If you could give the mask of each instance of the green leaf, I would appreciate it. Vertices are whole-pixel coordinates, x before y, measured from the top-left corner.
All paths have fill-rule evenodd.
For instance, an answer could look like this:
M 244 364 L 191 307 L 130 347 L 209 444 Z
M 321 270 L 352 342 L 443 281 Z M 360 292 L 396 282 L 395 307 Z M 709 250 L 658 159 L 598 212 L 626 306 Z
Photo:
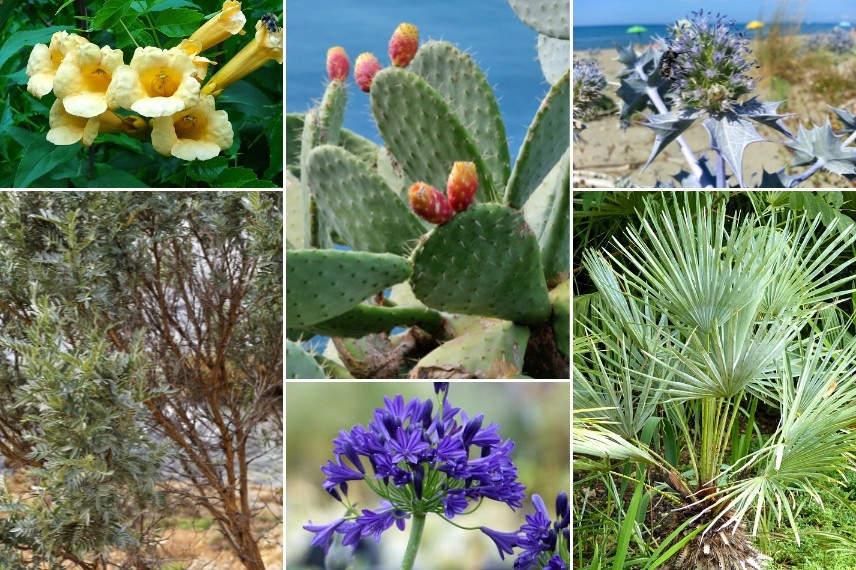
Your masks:
M 198 29 L 200 21 L 203 19 L 203 14 L 195 10 L 183 8 L 171 8 L 158 13 L 155 19 L 155 24 L 156 28 L 167 36 L 175 38 L 189 36 Z
M 134 17 L 139 17 L 139 12 L 132 10 L 129 3 L 123 0 L 107 0 L 103 6 L 98 10 L 93 18 L 92 25 L 92 29 L 108 29 L 117 24 L 128 11 L 132 11 L 136 16 Z
M 50 172 L 56 167 L 72 160 L 77 154 L 81 147 L 76 144 L 64 146 L 58 146 L 44 139 L 39 138 L 29 145 L 25 150 L 17 171 L 14 183 L 15 187 L 27 187 L 40 177 Z
M 228 167 L 228 160 L 222 156 L 218 156 L 209 160 L 203 161 L 193 161 L 189 166 L 187 170 L 187 176 L 191 179 L 210 183 L 223 173 Z
M 71 29 L 67 26 L 51 26 L 53 27 L 40 28 L 36 30 L 24 31 L 13 34 L 6 41 L 0 49 L 0 68 L 13 56 L 17 54 L 23 47 L 31 47 L 38 43 L 49 43 L 51 36 L 56 32 Z
M 107 165 L 102 165 L 105 167 L 98 170 L 100 171 L 97 177 L 87 181 L 87 187 L 94 188 L 145 188 L 149 186 L 130 174 L 122 170 L 117 170 Z
M 270 106 L 274 102 L 264 92 L 246 81 L 238 81 L 227 89 L 218 99 L 216 108 L 221 109 L 227 103 L 235 107 L 239 107 L 241 112 L 245 113 L 248 117 L 261 117 L 268 121 L 272 112 Z
M 132 21 L 123 20 L 121 25 L 114 30 L 116 37 L 116 45 L 117 49 L 122 49 L 133 45 L 141 47 L 155 44 L 154 38 L 145 25 L 140 20 L 136 19 Z
M 150 6 L 148 11 L 153 13 L 163 11 L 169 9 L 186 7 L 191 8 L 196 8 L 197 6 L 193 3 L 186 0 L 166 0 L 162 1 L 149 2 Z
M 637 477 L 635 480 L 635 488 L 623 522 L 621 526 L 617 542 L 616 553 L 613 563 L 613 570 L 619 570 L 623 569 L 628 550 L 631 537 L 635 530 L 637 515 L 639 510 L 644 489 L 644 469 L 640 466 L 637 472 Z
M 282 121 L 275 121 L 272 130 L 268 136 L 271 160 L 269 166 L 263 175 L 267 178 L 271 178 L 275 175 L 283 171 L 283 126 Z
M 255 173 L 250 169 L 242 167 L 235 167 L 224 171 L 215 179 L 213 186 L 218 187 L 243 187 L 247 184 L 258 179 Z

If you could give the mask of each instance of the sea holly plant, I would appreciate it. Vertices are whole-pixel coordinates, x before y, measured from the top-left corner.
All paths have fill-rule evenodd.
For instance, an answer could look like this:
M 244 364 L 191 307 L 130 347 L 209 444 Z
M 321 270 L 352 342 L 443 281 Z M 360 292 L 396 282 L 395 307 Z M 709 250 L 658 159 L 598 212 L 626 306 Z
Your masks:
M 113 178 L 113 186 L 137 186 L 141 180 L 109 174 L 111 169 L 96 158 L 95 140 L 165 161 L 157 155 L 184 160 L 185 170 L 177 174 L 178 160 L 158 174 L 177 186 L 187 179 L 231 186 L 271 184 L 257 179 L 276 175 L 283 166 L 278 159 L 254 172 L 246 168 L 230 172 L 225 155 L 233 159 L 263 138 L 265 146 L 273 148 L 256 127 L 250 136 L 246 111 L 234 104 L 247 96 L 246 85 L 235 85 L 270 61 L 283 62 L 283 34 L 274 12 L 244 11 L 237 0 L 197 0 L 175 8 L 163 0 L 153 0 L 143 3 L 107 2 L 95 10 L 87 10 L 87 2 L 74 3 L 76 27 L 62 26 L 13 33 L 2 53 L 32 45 L 23 72 L 28 94 L 44 103 L 25 102 L 33 111 L 33 137 L 23 137 L 32 147 L 35 165 L 26 159 L 19 168 L 13 185 L 26 186 L 44 176 L 52 164 L 72 162 L 76 154 L 90 154 L 87 179 Z M 252 96 L 260 111 L 277 101 L 254 89 Z M 47 121 L 47 132 L 38 132 L 39 114 Z M 122 152 L 100 147 L 96 150 L 113 156 Z M 125 159 L 112 162 L 117 166 L 130 162 Z M 193 162 L 207 162 L 206 167 L 193 166 Z M 281 148 L 281 131 L 274 146 Z M 43 141 L 68 149 L 52 148 Z M 272 124 L 269 115 L 264 124 Z
M 515 443 L 498 435 L 500 426 L 494 423 L 484 426 L 484 414 L 470 415 L 451 404 L 448 397 L 450 383 L 434 383 L 439 402 L 435 413 L 433 400 L 412 399 L 406 402 L 402 396 L 384 397 L 384 407 L 375 410 L 373 419 L 365 426 L 358 424 L 333 440 L 335 460 L 329 460 L 322 470 L 325 475 L 324 489 L 345 507 L 345 515 L 327 524 L 308 524 L 302 528 L 315 534 L 311 545 L 323 548 L 328 559 L 345 560 L 346 567 L 361 537 L 373 536 L 378 543 L 383 533 L 395 525 L 400 531 L 410 527 L 410 535 L 400 568 L 406 570 L 414 567 L 427 515 L 435 515 L 461 529 L 479 530 L 494 541 L 502 558 L 518 547 L 523 549 L 514 564 L 516 570 L 534 568 L 560 570 L 569 568 L 569 506 L 567 493 L 560 493 L 556 501 L 556 518 L 550 514 L 540 496 L 531 497 L 536 513 L 526 515 L 526 521 L 517 532 L 502 532 L 484 526 L 467 527 L 458 521 L 476 511 L 486 501 L 499 501 L 514 509 L 521 508 L 526 495 L 511 456 Z M 364 482 L 379 499 L 379 509 L 359 509 L 349 500 L 349 487 L 354 482 Z M 343 556 L 341 547 L 350 547 Z
M 794 187 L 821 169 L 841 175 L 856 174 L 856 151 L 844 137 L 835 135 L 828 124 L 810 129 L 801 128 L 795 137 L 781 122 L 787 115 L 776 112 L 781 102 L 764 102 L 751 93 L 756 89 L 755 80 L 747 73 L 758 64 L 752 60 L 748 39 L 730 29 L 734 22 L 700 9 L 671 27 L 670 37 L 662 42 L 666 48 L 648 48 L 639 55 L 631 46 L 619 49 L 619 59 L 626 67 L 620 74 L 621 84 L 617 92 L 623 103 L 620 119 L 625 129 L 634 113 L 652 109 L 657 113 L 646 115 L 644 125 L 657 134 L 646 168 L 670 144 L 677 143 L 688 165 L 688 171 L 683 171 L 675 178 L 687 187 L 745 187 L 751 181 L 744 179 L 743 158 L 748 145 L 767 140 L 757 130 L 757 125 L 765 125 L 787 137 L 783 143 L 797 153 L 792 167 L 808 166 L 795 175 L 787 174 L 785 168 L 773 173 L 763 172 L 752 181 L 762 187 Z M 699 121 L 708 133 L 714 159 L 711 165 L 706 158 L 697 156 L 683 137 L 683 133 Z
M 569 319 L 570 77 L 568 66 L 552 85 L 530 127 L 513 169 L 497 101 L 484 73 L 469 55 L 443 40 L 419 43 L 417 26 L 405 22 L 391 35 L 387 68 L 373 54 L 362 53 L 354 64 L 354 81 L 366 93 L 384 145 L 378 145 L 342 127 L 350 63 L 342 47 L 329 48 L 327 66 L 330 79 L 319 105 L 304 113 L 287 115 L 287 229 L 286 233 L 287 335 L 290 341 L 287 363 L 288 377 L 383 377 L 440 378 L 569 377 L 567 323 Z M 568 30 L 567 12 L 536 9 L 526 17 L 543 20 L 541 28 Z M 304 343 L 316 335 L 332 337 L 323 354 L 310 355 Z

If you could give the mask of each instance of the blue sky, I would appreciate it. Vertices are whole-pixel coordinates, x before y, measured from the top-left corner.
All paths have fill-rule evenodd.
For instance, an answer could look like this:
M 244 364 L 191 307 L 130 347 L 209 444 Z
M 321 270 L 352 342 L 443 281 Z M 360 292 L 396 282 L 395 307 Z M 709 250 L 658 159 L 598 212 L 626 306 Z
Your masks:
M 573 0 L 573 26 L 653 24 L 670 24 L 701 8 L 714 13 L 719 12 L 738 22 L 747 22 L 754 19 L 768 20 L 775 10 L 777 3 L 771 0 L 583 0 Z M 843 20 L 852 21 L 856 26 L 856 2 L 852 0 L 796 0 L 784 3 L 793 7 L 802 17 L 803 22 L 837 22 Z

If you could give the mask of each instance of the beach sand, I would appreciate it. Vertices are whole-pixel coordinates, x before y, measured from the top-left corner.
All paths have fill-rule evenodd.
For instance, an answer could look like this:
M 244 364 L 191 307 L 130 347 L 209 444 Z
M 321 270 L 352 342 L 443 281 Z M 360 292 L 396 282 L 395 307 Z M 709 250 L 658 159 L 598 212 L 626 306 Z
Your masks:
M 627 176 L 633 184 L 644 187 L 654 186 L 656 182 L 677 184 L 672 177 L 683 169 L 688 170 L 687 164 L 675 141 L 665 148 L 647 168 L 642 170 L 651 153 L 656 133 L 634 121 L 625 131 L 621 129 L 617 113 L 584 122 L 586 126 L 573 145 L 573 158 L 574 182 L 576 187 L 613 187 L 614 179 Z M 791 162 L 791 151 L 778 142 L 757 142 L 749 145 L 743 156 L 744 185 L 750 187 L 758 185 L 762 168 L 769 172 L 774 172 Z M 616 59 L 616 49 L 574 51 L 574 59 L 592 59 L 599 63 L 608 81 L 607 93 L 620 106 L 620 99 L 614 94 L 619 84 L 617 75 L 623 66 Z M 713 154 L 710 150 L 710 139 L 702 123 L 698 121 L 683 134 L 695 154 L 704 153 L 713 160 Z M 820 177 L 816 175 L 805 182 L 802 187 L 830 186 L 851 187 L 850 181 L 836 175 Z M 784 141 L 784 135 L 755 122 L 758 132 L 769 141 Z M 823 104 L 823 109 L 814 115 L 833 115 Z M 761 90 L 759 99 L 763 101 L 774 101 Z M 825 119 L 812 116 L 813 121 L 822 123 Z M 641 52 L 644 46 L 636 45 L 636 51 Z

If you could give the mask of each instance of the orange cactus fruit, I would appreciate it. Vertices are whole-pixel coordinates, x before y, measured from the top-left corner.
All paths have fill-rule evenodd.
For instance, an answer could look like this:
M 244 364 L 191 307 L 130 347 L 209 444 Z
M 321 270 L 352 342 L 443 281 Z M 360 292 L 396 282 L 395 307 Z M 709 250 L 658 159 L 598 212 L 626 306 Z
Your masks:
M 375 56 L 368 52 L 364 52 L 357 57 L 354 70 L 355 80 L 359 88 L 365 92 L 369 92 L 374 77 L 381 68 L 380 64 Z
M 418 28 L 412 24 L 406 23 L 401 23 L 396 29 L 389 42 L 389 56 L 393 65 L 397 67 L 407 67 L 415 55 L 418 49 L 419 35 Z
M 326 64 L 328 74 L 331 80 L 345 81 L 350 71 L 350 61 L 344 49 L 339 46 L 328 48 Z
M 408 189 L 408 196 L 411 207 L 416 214 L 423 219 L 435 224 L 443 224 L 447 222 L 451 219 L 453 212 L 448 199 L 444 194 L 434 187 L 424 182 L 416 182 Z
M 456 212 L 460 212 L 466 210 L 472 203 L 478 187 L 478 176 L 475 164 L 472 162 L 455 162 L 453 166 L 447 181 L 447 193 L 451 208 Z

